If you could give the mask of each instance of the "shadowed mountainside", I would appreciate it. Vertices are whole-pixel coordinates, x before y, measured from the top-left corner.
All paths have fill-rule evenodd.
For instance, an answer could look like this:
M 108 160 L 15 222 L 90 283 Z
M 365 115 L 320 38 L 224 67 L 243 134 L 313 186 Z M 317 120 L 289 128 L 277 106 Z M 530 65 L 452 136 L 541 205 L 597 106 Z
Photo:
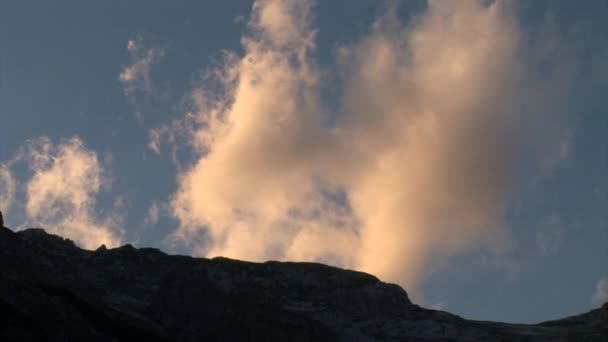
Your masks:
M 270 262 L 254 263 L 219 258 L 207 259 L 168 255 L 156 249 L 146 248 L 137 249 L 130 245 L 108 250 L 103 246 L 95 251 L 81 250 L 72 241 L 34 229 L 16 232 L 0 227 L 0 341 L 120 341 L 142 340 L 151 341 L 192 341 L 211 340 L 234 341 L 367 341 L 382 340 L 415 341 L 608 341 L 608 305 L 581 315 L 533 325 L 470 321 L 445 312 L 425 309 L 411 303 L 405 291 L 398 286 L 381 282 L 375 276 L 312 263 Z

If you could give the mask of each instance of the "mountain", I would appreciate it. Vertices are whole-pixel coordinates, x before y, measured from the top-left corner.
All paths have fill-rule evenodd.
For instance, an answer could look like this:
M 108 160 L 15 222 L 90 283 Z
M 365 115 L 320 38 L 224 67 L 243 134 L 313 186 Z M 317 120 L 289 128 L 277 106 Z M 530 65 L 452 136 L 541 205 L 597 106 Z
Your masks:
M 313 263 L 274 262 L 254 263 L 220 258 L 208 259 L 168 255 L 156 249 L 144 248 L 137 249 L 130 245 L 108 250 L 103 246 L 94 251 L 80 249 L 70 240 L 48 234 L 43 229 L 30 229 L 18 232 L 0 227 L 0 341 L 300 341 L 371 341 L 382 340 L 405 341 L 608 341 L 608 302 L 601 308 L 578 316 L 532 325 L 499 323 L 466 320 L 450 313 L 422 308 L 412 303 L 403 289 L 396 285 L 384 283 L 371 275 Z

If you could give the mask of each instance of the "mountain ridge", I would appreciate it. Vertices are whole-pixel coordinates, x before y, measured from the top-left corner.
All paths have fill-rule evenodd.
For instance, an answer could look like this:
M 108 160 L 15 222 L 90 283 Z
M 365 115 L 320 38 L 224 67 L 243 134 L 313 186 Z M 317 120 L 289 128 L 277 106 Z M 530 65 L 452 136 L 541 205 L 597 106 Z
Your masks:
M 277 262 L 255 263 L 224 258 L 207 259 L 167 254 L 155 248 L 136 248 L 130 245 L 109 249 L 103 246 L 93 251 L 81 249 L 70 240 L 50 234 L 39 228 L 16 232 L 0 227 L 0 339 L 7 341 L 33 341 L 42 339 L 52 341 L 78 340 L 99 341 L 145 339 L 151 341 L 190 341 L 207 340 L 272 341 L 276 340 L 367 341 L 383 340 L 416 341 L 608 341 L 608 303 L 597 309 L 576 316 L 534 324 L 518 324 L 468 320 L 446 312 L 426 309 L 412 303 L 404 290 L 397 285 L 384 283 L 372 275 L 315 263 Z

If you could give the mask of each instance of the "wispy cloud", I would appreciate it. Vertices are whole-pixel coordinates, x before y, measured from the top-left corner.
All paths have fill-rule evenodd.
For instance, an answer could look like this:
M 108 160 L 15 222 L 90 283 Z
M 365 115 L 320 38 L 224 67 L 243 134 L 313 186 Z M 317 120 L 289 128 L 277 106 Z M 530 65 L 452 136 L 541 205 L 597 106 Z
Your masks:
M 566 232 L 558 214 L 552 214 L 544 220 L 538 229 L 536 236 L 536 245 L 541 255 L 545 256 L 554 255 L 558 253 L 564 241 Z
M 12 206 L 16 191 L 17 183 L 11 172 L 10 168 L 6 165 L 0 163 L 0 210 L 7 212 Z
M 28 225 L 43 227 L 49 231 L 71 239 L 83 247 L 91 249 L 103 244 L 110 246 L 118 246 L 121 241 L 122 231 L 120 227 L 121 219 L 118 211 L 113 211 L 109 214 L 103 216 L 96 213 L 96 196 L 104 187 L 109 186 L 109 178 L 105 178 L 104 171 L 96 153 L 87 149 L 79 138 L 74 138 L 55 144 L 48 138 L 44 137 L 29 142 L 25 147 L 25 152 L 21 157 L 29 166 L 33 176 L 25 185 L 25 212 Z M 115 205 L 120 206 L 119 200 Z
M 144 224 L 147 226 L 152 226 L 157 224 L 162 214 L 166 212 L 166 208 L 163 203 L 157 201 L 153 201 L 148 210 L 144 219 Z
M 196 253 L 257 260 L 271 259 L 314 260 L 360 269 L 412 288 L 418 284 L 430 262 L 478 245 L 499 246 L 509 241 L 503 217 L 515 184 L 522 153 L 534 160 L 560 151 L 552 147 L 563 138 L 561 111 L 546 110 L 556 92 L 531 63 L 513 9 L 503 2 L 457 1 L 430 1 L 428 9 L 409 26 L 403 26 L 392 6 L 357 43 L 338 48 L 336 66 L 344 86 L 338 112 L 328 113 L 320 98 L 324 72 L 313 58 L 316 45 L 311 1 L 279 0 L 255 2 L 243 43 L 244 55 L 226 54 L 224 67 L 214 72 L 215 86 L 195 90 L 191 96 L 193 108 L 186 116 L 153 135 L 152 147 L 158 152 L 162 135 L 182 138 L 198 157 L 191 167 L 179 168 L 178 187 L 171 201 L 171 210 L 181 223 L 173 236 L 191 244 Z M 205 231 L 205 244 L 192 243 L 193 237 Z M 543 125 L 552 125 L 551 134 L 544 134 Z M 325 118 L 329 115 L 336 119 L 330 126 Z
M 131 63 L 123 68 L 123 69 L 119 76 L 119 80 L 123 83 L 126 95 L 131 95 L 137 91 L 151 91 L 152 83 L 150 73 L 151 67 L 156 63 L 160 61 L 164 54 L 164 50 L 157 48 L 145 48 L 142 39 L 140 37 L 129 40 L 127 44 L 127 49 L 130 53 L 131 57 Z
M 439 310 L 441 311 L 446 310 L 446 302 L 440 301 L 441 302 L 437 302 L 431 305 L 430 306 L 431 309 L 435 310 Z
M 151 70 L 153 65 L 161 61 L 165 53 L 164 48 L 149 48 L 145 47 L 142 37 L 138 37 L 131 39 L 127 42 L 127 49 L 130 54 L 130 63 L 123 68 L 118 78 L 122 84 L 125 95 L 133 104 L 136 104 L 138 94 L 149 95 L 153 93 L 153 85 L 151 75 Z M 137 109 L 136 116 L 141 120 L 142 118 L 141 113 Z
M 594 305 L 601 305 L 606 302 L 608 301 L 608 275 L 602 278 L 597 282 L 595 291 L 593 295 L 592 296 L 591 300 Z

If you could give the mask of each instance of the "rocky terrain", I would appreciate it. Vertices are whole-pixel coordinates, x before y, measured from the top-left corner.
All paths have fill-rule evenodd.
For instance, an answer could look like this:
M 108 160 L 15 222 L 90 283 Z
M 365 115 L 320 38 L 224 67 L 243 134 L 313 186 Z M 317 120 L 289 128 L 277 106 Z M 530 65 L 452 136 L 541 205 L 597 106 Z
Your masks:
M 372 275 L 311 263 L 289 263 L 279 262 L 251 263 L 222 258 L 206 259 L 167 255 L 156 249 L 145 248 L 137 249 L 130 245 L 112 249 L 101 247 L 94 251 L 80 249 L 69 240 L 45 233 L 43 229 L 30 229 L 18 232 L 0 227 L 0 340 L 5 341 L 334 341 L 600 341 L 608 341 L 608 303 L 601 308 L 578 316 L 532 325 L 472 321 L 444 312 L 425 309 L 411 303 L 405 291 L 398 286 L 381 282 Z

